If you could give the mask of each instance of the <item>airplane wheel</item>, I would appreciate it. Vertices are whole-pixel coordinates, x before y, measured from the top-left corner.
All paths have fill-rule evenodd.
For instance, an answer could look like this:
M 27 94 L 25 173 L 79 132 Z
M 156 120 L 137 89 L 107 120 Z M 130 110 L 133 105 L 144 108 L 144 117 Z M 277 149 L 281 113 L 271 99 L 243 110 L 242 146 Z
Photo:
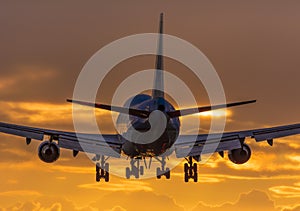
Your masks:
M 105 169 L 100 169 L 100 175 L 103 176 L 104 176 L 105 171 L 103 170 Z
M 109 172 L 105 172 L 105 182 L 109 182 Z
M 198 173 L 195 173 L 194 176 L 194 182 L 198 182 Z
M 126 167 L 126 178 L 129 179 L 130 177 L 130 168 L 128 167 Z
M 184 181 L 187 182 L 188 182 L 189 176 L 188 178 L 188 174 L 187 171 L 184 175 Z
M 140 175 L 144 175 L 144 167 L 142 166 L 140 166 Z
M 139 177 L 139 169 L 136 167 L 135 166 L 132 170 L 135 177 L 137 180 Z
M 184 173 L 187 173 L 189 168 L 188 163 L 184 163 Z
M 168 168 L 166 168 L 166 174 L 165 172 L 166 179 L 170 179 L 170 169 Z
M 157 179 L 160 179 L 161 177 L 161 172 L 159 166 L 156 170 Z
M 98 174 L 96 174 L 96 182 L 100 182 L 100 175 Z
M 109 163 L 106 163 L 104 167 L 105 171 L 108 172 L 109 172 Z
M 140 178 L 139 177 L 139 173 L 137 171 L 134 176 L 135 176 L 136 179 Z
M 193 168 L 194 173 L 196 174 L 197 172 L 197 163 L 194 163 Z

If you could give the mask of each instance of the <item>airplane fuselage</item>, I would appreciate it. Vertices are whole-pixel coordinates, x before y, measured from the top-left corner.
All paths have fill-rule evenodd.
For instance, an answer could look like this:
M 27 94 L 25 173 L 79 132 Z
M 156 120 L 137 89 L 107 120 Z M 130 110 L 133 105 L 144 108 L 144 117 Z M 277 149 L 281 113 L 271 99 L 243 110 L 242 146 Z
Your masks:
M 150 112 L 158 110 L 163 113 L 166 117 L 166 125 L 164 126 L 162 134 L 150 142 L 145 143 L 141 139 L 138 143 L 131 140 L 124 140 L 125 142 L 122 148 L 122 152 L 126 155 L 130 157 L 150 157 L 162 155 L 164 153 L 172 153 L 168 151 L 172 146 L 175 142 L 179 134 L 180 127 L 180 123 L 179 118 L 169 118 L 166 113 L 167 111 L 171 111 L 175 110 L 172 104 L 163 98 L 159 98 L 153 99 L 150 95 L 141 94 L 136 96 L 131 100 L 130 104 L 130 108 L 136 108 L 142 110 L 146 110 Z M 148 118 L 141 118 L 133 116 L 129 116 L 129 122 L 127 122 L 128 128 L 124 133 L 126 133 L 130 130 L 134 129 L 139 132 L 144 133 L 151 129 L 151 125 Z

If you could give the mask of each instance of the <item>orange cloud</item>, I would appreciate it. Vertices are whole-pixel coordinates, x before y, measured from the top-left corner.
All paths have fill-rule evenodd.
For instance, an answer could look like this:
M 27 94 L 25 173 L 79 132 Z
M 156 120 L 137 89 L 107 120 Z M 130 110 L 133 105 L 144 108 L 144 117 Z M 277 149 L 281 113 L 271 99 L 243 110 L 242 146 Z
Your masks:
M 120 206 L 116 206 L 111 209 L 107 210 L 104 211 L 126 211 L 126 209 L 125 209 Z
M 286 185 L 279 186 L 275 186 L 268 189 L 274 194 L 274 197 L 280 198 L 278 197 L 291 198 L 299 198 L 300 196 L 300 183 L 295 183 L 294 186 L 284 186 Z
M 41 81 L 39 80 L 47 79 L 51 80 L 52 77 L 52 79 L 56 76 L 56 72 L 55 70 L 50 68 L 32 65 L 16 65 L 10 70 L 15 74 L 4 76 L 2 76 L 0 80 L 0 91 L 4 90 L 8 90 L 12 87 L 17 87 L 20 82 L 25 81 L 33 83 L 36 81 Z M 39 71 L 42 69 L 44 71 Z
M 90 206 L 100 208 L 103 210 L 107 209 L 111 209 L 117 206 L 121 207 L 121 208 L 129 211 L 133 210 L 141 209 L 146 211 L 161 210 L 183 211 L 184 209 L 183 207 L 177 204 L 175 200 L 171 197 L 166 195 L 157 194 L 153 192 L 141 191 L 134 191 L 130 192 L 126 191 L 117 191 L 106 195 L 100 199 L 90 205 Z
M 276 209 L 274 203 L 265 192 L 257 190 L 253 190 L 248 193 L 244 193 L 240 195 L 239 199 L 234 203 L 224 203 L 223 205 L 219 206 L 210 206 L 200 202 L 193 210 L 194 211 L 230 211 L 234 210 L 253 211 L 253 210 L 260 211 L 267 211 L 265 210 L 271 211 L 275 211 Z
M 298 205 L 291 207 L 287 208 L 283 208 L 282 211 L 299 211 L 300 209 L 300 205 Z
M 55 103 L 25 102 L 0 101 L 0 106 L 2 109 L 1 114 L 2 118 L 1 121 L 12 123 L 21 124 L 30 126 L 43 127 L 51 128 L 59 130 L 73 130 L 72 108 L 72 104 L 68 103 L 63 103 L 59 104 Z M 99 128 L 102 132 L 111 133 L 115 131 L 114 126 L 112 122 L 111 112 L 109 111 L 99 109 L 95 109 L 95 115 L 97 120 L 99 120 Z M 89 125 L 89 119 L 87 118 L 88 112 L 91 108 L 80 106 L 76 114 L 78 119 L 84 124 Z M 88 131 L 80 131 L 83 132 L 91 132 L 87 130 Z
M 139 181 L 123 181 L 120 183 L 113 183 L 115 184 L 109 183 L 101 184 L 100 186 L 96 183 L 86 184 L 78 185 L 79 188 L 92 189 L 94 189 L 102 191 L 123 191 L 127 192 L 136 191 L 153 191 L 153 189 L 150 185 L 150 184 L 145 182 Z
M 10 191 L 0 192 L 0 196 L 40 196 L 43 194 L 38 193 L 40 192 L 29 190 L 16 190 L 14 191 Z
M 88 167 L 80 167 L 74 166 L 58 165 L 52 165 L 50 164 L 49 166 L 50 170 L 55 171 L 56 171 L 75 174 L 89 174 L 93 173 L 94 175 L 94 168 Z
M 55 211 L 64 210 L 85 211 L 93 211 L 98 210 L 98 209 L 87 206 L 82 207 L 76 206 L 77 205 L 73 202 L 62 197 L 41 196 L 33 200 L 29 200 L 24 202 L 19 202 L 7 207 L 8 208 L 3 208 L 3 210 L 48 210 Z

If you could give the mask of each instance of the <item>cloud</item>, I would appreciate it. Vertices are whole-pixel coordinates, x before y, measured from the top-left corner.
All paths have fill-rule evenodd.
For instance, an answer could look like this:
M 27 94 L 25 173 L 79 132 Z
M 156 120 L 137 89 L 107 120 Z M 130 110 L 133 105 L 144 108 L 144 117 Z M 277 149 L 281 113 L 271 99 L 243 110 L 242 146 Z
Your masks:
M 29 64 L 31 65 L 23 64 L 13 64 L 6 68 L 7 73 L 2 72 L 0 80 L 0 96 L 1 100 L 18 101 L 23 100 L 21 101 L 27 100 L 32 101 L 32 96 L 35 96 L 35 99 L 39 98 L 46 100 L 47 93 L 52 94 L 49 91 L 49 87 L 51 87 L 51 81 L 54 81 L 59 75 L 59 71 L 56 69 L 49 66 L 41 65 L 37 65 Z
M 27 201 L 25 202 L 21 202 L 15 203 L 15 204 L 8 207 L 2 209 L 6 211 L 15 210 L 31 210 L 36 211 L 40 210 L 51 211 L 72 210 L 77 211 L 90 211 L 97 210 L 93 208 L 88 206 L 80 207 L 76 206 L 75 203 L 62 197 L 60 197 L 42 196 L 44 197 L 39 197 L 34 200 Z
M 297 205 L 292 208 L 283 208 L 282 211 L 300 211 L 300 205 Z
M 79 188 L 90 189 L 92 189 L 104 191 L 124 191 L 128 192 L 135 191 L 145 191 L 150 192 L 148 191 L 153 191 L 149 183 L 144 182 L 140 181 L 122 181 L 122 183 L 107 183 L 99 185 L 98 183 L 84 184 L 78 185 Z
M 300 183 L 296 183 L 292 186 L 285 186 L 287 185 L 275 186 L 269 188 L 269 189 L 274 195 L 274 197 L 281 198 L 299 198 L 300 196 Z
M 126 209 L 125 209 L 120 206 L 116 206 L 114 207 L 109 211 L 126 211 Z M 108 210 L 107 209 L 107 211 L 108 211 Z
M 103 197 L 99 200 L 91 204 L 91 206 L 103 209 L 103 210 L 108 209 L 112 209 L 117 206 L 119 206 L 128 211 L 134 211 L 140 209 L 147 211 L 158 210 L 163 210 L 182 211 L 185 209 L 176 203 L 174 199 L 169 196 L 157 194 L 153 192 L 141 191 L 135 191 L 131 192 L 125 191 L 117 191 L 107 195 Z
M 35 125 L 40 128 L 42 127 L 51 128 L 58 130 L 73 130 L 73 117 L 72 104 L 68 103 L 31 102 L 25 101 L 21 102 L 5 101 L 0 101 L 1 112 L 0 115 L 1 121 L 31 126 Z M 112 133 L 115 131 L 114 126 L 112 119 L 111 112 L 104 110 L 96 109 L 91 111 L 95 114 L 95 119 L 100 120 L 98 126 L 102 133 Z M 76 109 L 76 113 L 77 117 L 83 125 L 85 130 L 79 132 L 89 132 L 90 125 L 90 121 L 89 112 L 93 108 L 89 108 L 82 106 L 74 105 L 79 107 Z
M 276 210 L 274 203 L 268 196 L 265 192 L 257 190 L 254 190 L 248 193 L 241 194 L 237 202 L 233 203 L 226 203 L 220 206 L 213 206 L 205 205 L 205 204 L 201 202 L 192 210 L 197 211 L 202 211 L 200 210 L 207 211 L 230 211 L 235 210 L 252 211 L 254 210 L 259 211 L 263 211 L 267 210 L 269 211 Z
M 41 196 L 41 194 L 39 192 L 30 190 L 17 190 L 13 191 L 10 191 L 0 192 L 0 196 Z
M 152 192 L 138 191 L 131 192 L 123 191 L 116 191 L 106 195 L 102 197 L 96 201 L 81 207 L 74 202 L 63 197 L 45 196 L 40 196 L 33 200 L 29 200 L 24 202 L 19 202 L 7 207 L 6 208 L 2 207 L 3 210 L 49 210 L 53 211 L 64 210 L 87 211 L 102 210 L 125 211 L 134 211 L 138 208 L 147 211 L 158 210 L 163 209 L 177 211 L 184 211 L 183 207 L 179 206 L 171 197 L 163 195 L 156 194 Z
M 94 175 L 94 168 L 88 167 L 69 166 L 63 165 L 50 165 L 49 169 L 51 169 L 53 171 L 58 172 L 56 171 L 62 172 L 76 174 L 74 173 L 79 174 L 86 174 L 93 173 Z

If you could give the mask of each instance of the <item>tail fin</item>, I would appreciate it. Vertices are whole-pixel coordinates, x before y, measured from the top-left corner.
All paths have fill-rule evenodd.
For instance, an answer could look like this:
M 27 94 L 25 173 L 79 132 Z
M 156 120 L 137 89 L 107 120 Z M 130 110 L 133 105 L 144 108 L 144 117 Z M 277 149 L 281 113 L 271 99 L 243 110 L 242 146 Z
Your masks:
M 156 58 L 156 70 L 154 80 L 154 87 L 152 91 L 152 98 L 164 98 L 164 86 L 163 61 L 163 13 L 161 13 L 160 16 L 159 35 L 158 44 L 158 48 Z

